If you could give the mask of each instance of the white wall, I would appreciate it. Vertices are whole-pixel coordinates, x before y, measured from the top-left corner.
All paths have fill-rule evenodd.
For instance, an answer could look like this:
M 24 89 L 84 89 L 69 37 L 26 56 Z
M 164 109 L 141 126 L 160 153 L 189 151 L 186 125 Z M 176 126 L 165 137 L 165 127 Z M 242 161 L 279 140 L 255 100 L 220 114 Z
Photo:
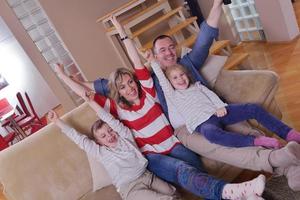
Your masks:
M 0 72 L 7 81 L 9 85 L 0 91 L 0 98 L 7 98 L 9 102 L 13 105 L 19 104 L 15 94 L 19 91 L 23 93 L 26 91 L 30 97 L 38 115 L 42 116 L 49 110 L 60 104 L 57 98 L 47 84 L 30 59 L 8 28 L 0 16 Z

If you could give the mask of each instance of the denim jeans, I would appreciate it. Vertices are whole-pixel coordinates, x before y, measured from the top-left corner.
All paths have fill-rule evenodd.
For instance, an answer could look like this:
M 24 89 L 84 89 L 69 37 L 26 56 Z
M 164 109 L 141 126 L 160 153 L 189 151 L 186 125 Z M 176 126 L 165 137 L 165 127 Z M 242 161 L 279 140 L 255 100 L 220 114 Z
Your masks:
M 203 170 L 201 161 L 197 155 L 188 149 L 183 146 L 182 144 L 178 144 L 173 148 L 169 154 L 160 154 L 150 153 L 145 155 L 149 162 L 148 165 L 148 169 L 154 173 L 157 176 L 164 180 L 180 186 L 191 192 L 196 195 L 208 199 L 221 199 L 222 192 L 223 188 L 226 183 L 224 181 L 216 179 L 209 175 Z
M 259 123 L 269 130 L 275 133 L 280 137 L 284 139 L 287 137 L 287 133 L 291 130 L 291 128 L 270 114 L 261 107 L 255 104 L 231 104 L 226 107 L 227 115 L 222 117 L 212 116 L 206 121 L 197 127 L 195 131 L 204 135 L 210 142 L 215 143 L 221 145 L 233 147 L 240 147 L 253 146 L 255 137 L 248 135 L 243 135 L 236 133 L 223 130 L 224 126 L 251 119 L 255 119 Z

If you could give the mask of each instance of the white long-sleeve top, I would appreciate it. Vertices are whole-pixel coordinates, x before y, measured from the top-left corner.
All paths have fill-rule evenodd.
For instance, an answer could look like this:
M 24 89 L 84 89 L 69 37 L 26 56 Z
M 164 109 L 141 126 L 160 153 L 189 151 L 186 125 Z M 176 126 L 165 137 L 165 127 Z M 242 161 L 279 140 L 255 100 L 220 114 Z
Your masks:
M 152 62 L 151 65 L 153 70 L 156 75 L 163 90 L 166 99 L 168 103 L 168 105 L 172 104 L 172 106 L 177 108 L 180 114 L 184 119 L 188 130 L 191 134 L 195 130 L 197 126 L 209 119 L 216 111 L 218 109 L 226 106 L 227 104 L 222 101 L 217 95 L 199 82 L 190 85 L 187 89 L 181 90 L 177 90 L 173 88 L 168 79 L 167 79 L 160 66 L 157 62 Z
M 139 177 L 145 172 L 148 162 L 138 149 L 133 137 L 131 131 L 118 120 L 117 120 L 110 114 L 105 111 L 101 108 L 98 113 L 99 117 L 104 121 L 115 131 L 119 134 L 117 147 L 113 148 L 109 148 L 105 146 L 101 146 L 94 141 L 90 139 L 85 135 L 79 133 L 73 128 L 61 121 L 59 123 L 59 126 L 63 132 L 82 149 L 88 154 L 94 157 L 97 161 L 101 162 L 107 171 L 112 180 L 112 182 L 118 189 L 122 185 L 130 182 L 137 179 Z

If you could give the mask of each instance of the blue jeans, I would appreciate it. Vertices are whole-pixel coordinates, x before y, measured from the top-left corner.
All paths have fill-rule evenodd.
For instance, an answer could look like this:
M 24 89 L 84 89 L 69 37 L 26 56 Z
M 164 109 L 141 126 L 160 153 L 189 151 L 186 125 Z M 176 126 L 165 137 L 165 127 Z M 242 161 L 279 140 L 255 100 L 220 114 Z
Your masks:
M 191 192 L 196 195 L 208 199 L 221 199 L 222 192 L 223 188 L 226 183 L 224 181 L 216 179 L 209 175 L 203 170 L 201 161 L 197 155 L 182 145 L 178 144 L 173 148 L 169 154 L 158 154 L 152 153 L 145 155 L 149 162 L 148 165 L 148 169 L 154 173 L 157 176 L 164 180 L 180 186 Z
M 248 135 L 243 135 L 236 133 L 223 130 L 224 126 L 247 120 L 251 119 L 255 119 L 259 123 L 269 130 L 275 133 L 282 138 L 286 140 L 287 134 L 291 129 L 291 128 L 270 114 L 261 107 L 255 104 L 231 104 L 226 107 L 227 115 L 220 117 L 213 115 L 209 119 L 198 126 L 195 131 L 204 135 L 210 142 L 215 143 L 221 145 L 233 147 L 240 147 L 253 146 L 255 137 Z

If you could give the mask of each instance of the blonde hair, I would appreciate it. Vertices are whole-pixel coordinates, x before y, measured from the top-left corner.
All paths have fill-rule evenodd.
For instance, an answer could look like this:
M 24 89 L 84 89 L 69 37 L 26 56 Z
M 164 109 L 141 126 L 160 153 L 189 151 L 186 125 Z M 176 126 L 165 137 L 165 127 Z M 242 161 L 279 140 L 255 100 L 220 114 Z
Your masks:
M 190 85 L 193 83 L 194 83 L 194 81 L 188 70 L 186 68 L 179 64 L 175 64 L 175 65 L 167 67 L 164 72 L 166 77 L 169 79 L 171 72 L 175 70 L 180 70 L 186 74 L 190 82 L 189 86 Z
M 131 107 L 133 104 L 124 98 L 125 97 L 120 96 L 119 91 L 120 85 L 122 82 L 124 74 L 125 75 L 127 75 L 136 82 L 138 87 L 138 93 L 140 98 L 141 92 L 141 87 L 139 82 L 137 78 L 134 73 L 130 70 L 126 68 L 119 68 L 110 74 L 109 79 L 108 85 L 110 92 L 109 96 L 119 104 L 121 104 L 120 103 L 125 105 Z

